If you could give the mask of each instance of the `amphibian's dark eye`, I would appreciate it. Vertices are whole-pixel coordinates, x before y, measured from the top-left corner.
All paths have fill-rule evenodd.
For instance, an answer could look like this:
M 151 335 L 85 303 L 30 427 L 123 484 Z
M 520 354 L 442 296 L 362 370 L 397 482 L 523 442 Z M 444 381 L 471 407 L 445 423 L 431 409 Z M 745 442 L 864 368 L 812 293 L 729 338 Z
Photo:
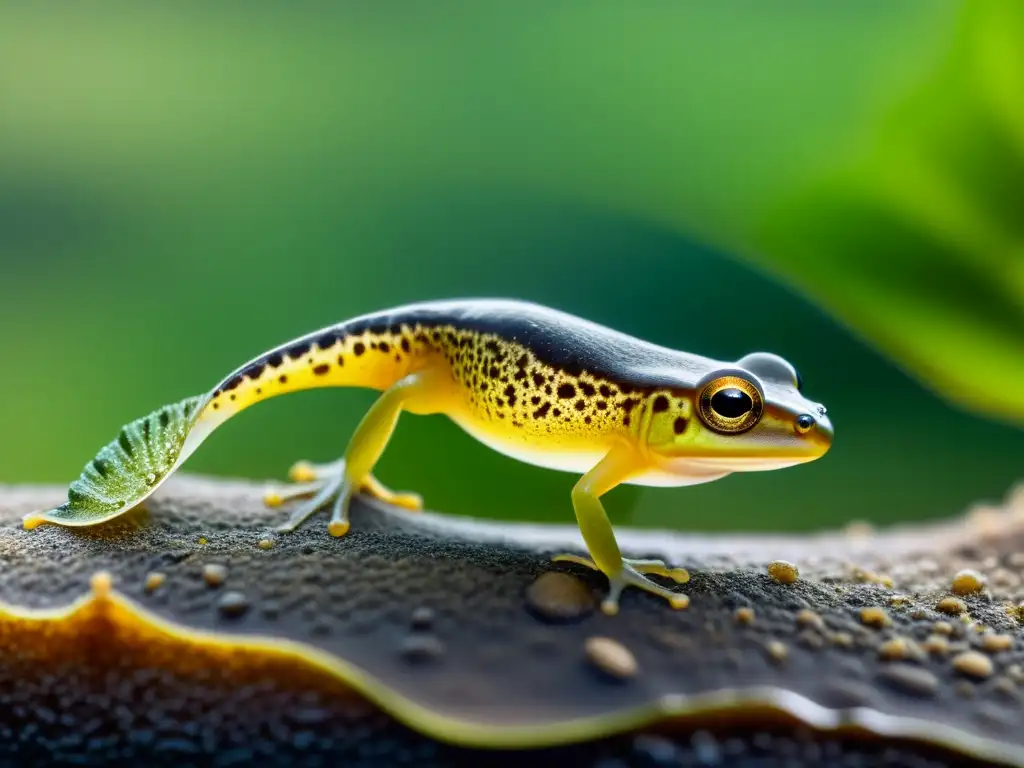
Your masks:
M 803 414 L 796 419 L 795 424 L 795 428 L 798 433 L 804 434 L 810 431 L 816 423 L 814 417 L 808 414 Z
M 698 397 L 698 412 L 703 422 L 714 431 L 724 434 L 737 434 L 751 429 L 760 419 L 763 409 L 763 400 L 759 389 L 754 383 L 741 376 L 733 375 L 723 375 L 710 381 L 701 388 Z
M 753 402 L 750 396 L 740 388 L 730 387 L 717 391 L 711 398 L 711 408 L 720 416 L 727 419 L 736 419 L 742 417 L 752 409 Z

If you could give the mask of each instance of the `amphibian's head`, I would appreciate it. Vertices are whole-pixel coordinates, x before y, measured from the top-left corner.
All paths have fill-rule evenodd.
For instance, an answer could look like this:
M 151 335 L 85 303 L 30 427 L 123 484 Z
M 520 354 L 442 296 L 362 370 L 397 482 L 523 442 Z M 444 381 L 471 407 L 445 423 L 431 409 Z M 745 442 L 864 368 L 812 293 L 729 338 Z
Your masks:
M 757 351 L 732 364 L 712 367 L 695 385 L 691 397 L 670 400 L 668 409 L 657 403 L 652 406 L 647 442 L 651 449 L 664 457 L 692 462 L 709 471 L 720 470 L 728 472 L 773 469 L 813 460 L 827 453 L 832 441 L 833 429 L 824 406 L 805 397 L 802 391 L 802 381 L 792 365 L 777 355 Z

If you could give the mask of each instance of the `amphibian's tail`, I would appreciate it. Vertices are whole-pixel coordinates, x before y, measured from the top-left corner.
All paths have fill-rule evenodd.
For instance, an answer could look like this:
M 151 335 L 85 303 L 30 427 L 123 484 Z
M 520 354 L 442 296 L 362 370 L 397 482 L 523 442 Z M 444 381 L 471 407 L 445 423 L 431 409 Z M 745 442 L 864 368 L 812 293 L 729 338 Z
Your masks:
M 92 525 L 112 518 L 135 506 L 151 494 L 192 451 L 186 440 L 194 427 L 207 396 L 197 396 L 162 408 L 123 427 L 117 438 L 103 447 L 94 459 L 87 464 L 79 478 L 69 486 L 67 502 L 54 509 L 30 514 L 23 519 L 24 528 L 33 528 L 45 522 L 51 522 L 69 526 Z
M 67 502 L 52 510 L 33 513 L 23 519 L 24 528 L 33 528 L 47 521 L 68 526 L 94 525 L 117 516 L 141 503 L 224 421 L 256 402 L 303 389 L 332 386 L 355 386 L 384 389 L 404 376 L 416 362 L 416 358 L 429 353 L 424 336 L 415 337 L 411 326 L 361 319 L 321 330 L 262 355 L 233 372 L 209 392 L 162 408 L 125 426 L 117 437 L 99 452 L 69 489 Z
M 281 395 L 302 390 L 325 387 L 362 387 L 383 390 L 406 375 L 419 357 L 427 353 L 425 346 L 415 340 L 413 330 L 407 325 L 375 324 L 359 319 L 319 330 L 263 354 L 237 369 L 226 377 L 212 390 L 198 422 L 212 429 L 251 405 Z

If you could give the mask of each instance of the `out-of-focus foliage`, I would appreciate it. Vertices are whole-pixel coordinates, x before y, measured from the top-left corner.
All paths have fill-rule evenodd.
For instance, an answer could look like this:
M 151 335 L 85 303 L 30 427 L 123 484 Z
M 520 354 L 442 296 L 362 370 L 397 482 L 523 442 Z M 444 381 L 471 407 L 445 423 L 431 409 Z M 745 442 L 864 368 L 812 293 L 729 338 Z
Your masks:
M 208 387 L 246 358 L 298 334 L 358 313 L 425 298 L 490 294 L 541 301 L 666 345 L 733 360 L 757 348 L 777 351 L 798 365 L 810 396 L 826 402 L 837 426 L 835 448 L 819 463 L 679 490 L 617 489 L 609 506 L 618 521 L 678 527 L 806 528 L 863 518 L 953 513 L 975 498 L 1000 494 L 1021 471 L 1024 435 L 946 405 L 899 370 L 909 370 L 952 401 L 1009 420 L 1021 414 L 1020 289 L 1021 12 L 1010 2 L 953 0 L 661 3 L 600 0 L 585 4 L 441 3 L 144 4 L 4 4 L 0 10 L 0 341 L 2 345 L 0 481 L 70 481 L 122 423 Z M 423 492 L 429 504 L 446 511 L 565 521 L 573 477 L 515 463 L 478 445 L 442 419 L 403 419 L 379 470 L 382 480 Z M 371 393 L 307 392 L 252 409 L 211 438 L 186 469 L 252 477 L 278 476 L 298 456 L 327 461 L 341 452 Z
M 1024 424 L 1024 3 L 981 1 L 965 6 L 948 54 L 934 72 L 874 130 L 865 151 L 839 159 L 817 180 L 765 216 L 762 229 L 752 240 L 761 262 L 783 274 L 948 398 L 984 414 Z

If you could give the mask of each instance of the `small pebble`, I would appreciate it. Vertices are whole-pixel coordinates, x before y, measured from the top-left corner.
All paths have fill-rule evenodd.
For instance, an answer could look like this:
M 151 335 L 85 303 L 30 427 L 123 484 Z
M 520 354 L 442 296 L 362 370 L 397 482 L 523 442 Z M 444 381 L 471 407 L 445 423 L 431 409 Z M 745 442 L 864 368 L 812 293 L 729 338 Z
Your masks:
M 411 623 L 413 627 L 420 629 L 429 628 L 433 623 L 435 618 L 435 614 L 434 610 L 426 606 L 421 606 L 414 609 L 411 615 Z
M 594 599 L 589 589 L 576 577 L 563 572 L 549 571 L 542 574 L 527 587 L 526 596 L 527 606 L 537 617 L 552 622 L 573 620 L 584 616 L 592 612 L 595 606 Z
M 854 644 L 854 637 L 848 632 L 839 631 L 834 633 L 830 636 L 830 640 L 834 645 L 845 648 L 851 648 Z
M 919 697 L 930 697 L 937 694 L 939 687 L 939 681 L 935 674 L 926 669 L 903 663 L 898 663 L 884 667 L 879 673 L 879 679 L 902 692 Z
M 958 572 L 953 578 L 951 588 L 953 593 L 959 595 L 966 595 L 973 594 L 982 590 L 985 585 L 985 577 L 977 571 L 970 569 L 965 569 Z
M 796 623 L 800 626 L 821 631 L 824 629 L 824 621 L 820 615 L 814 611 L 809 609 L 801 609 L 796 616 Z
M 932 634 L 927 637 L 923 643 L 923 648 L 929 653 L 937 655 L 941 655 L 949 652 L 949 642 L 946 636 L 936 634 Z
M 770 563 L 767 568 L 769 575 L 778 582 L 784 584 L 791 584 L 797 581 L 799 574 L 799 570 L 797 566 L 787 561 L 777 560 Z
M 755 614 L 752 608 L 746 607 L 741 607 L 735 610 L 734 616 L 736 621 L 741 624 L 748 625 L 753 624 L 755 619 Z
M 618 641 L 605 637 L 591 637 L 586 640 L 584 648 L 587 659 L 596 667 L 606 674 L 615 679 L 624 680 L 634 677 L 638 671 L 638 664 L 632 652 Z
M 773 640 L 768 642 L 765 646 L 766 651 L 769 657 L 775 662 L 780 663 L 786 660 L 788 656 L 788 647 L 782 642 Z
M 223 594 L 218 601 L 218 609 L 224 615 L 230 617 L 238 617 L 245 613 L 249 608 L 249 602 L 245 595 L 240 592 L 234 591 L 228 591 Z
M 154 571 L 147 574 L 144 585 L 146 592 L 152 592 L 159 588 L 166 581 L 166 575 L 163 573 Z
M 418 633 L 410 635 L 403 639 L 400 650 L 401 655 L 410 662 L 419 663 L 436 660 L 444 654 L 444 645 L 437 637 L 427 634 Z
M 910 646 L 906 639 L 900 637 L 896 637 L 883 642 L 879 647 L 879 657 L 886 660 L 894 660 L 906 658 L 909 654 Z
M 966 605 L 963 600 L 955 597 L 946 597 L 939 601 L 936 606 L 937 610 L 943 613 L 956 616 L 964 613 L 967 609 Z
M 207 585 L 211 587 L 216 587 L 222 585 L 227 578 L 228 570 L 226 566 L 219 564 L 208 564 L 203 567 L 202 576 Z
M 860 610 L 860 618 L 862 623 L 868 626 L 879 628 L 886 626 L 889 622 L 889 618 L 887 612 L 882 607 L 867 607 Z
M 260 549 L 265 550 L 271 549 L 274 545 L 274 541 L 268 538 L 264 538 L 259 541 L 257 545 Z
M 945 621 L 936 621 L 932 627 L 932 631 L 937 634 L 948 635 L 953 635 L 953 625 Z
M 1007 677 L 1016 683 L 1020 684 L 1024 684 L 1024 668 L 1019 664 L 1013 664 L 1006 668 L 1006 673 Z
M 584 645 L 588 661 L 603 673 L 617 680 L 627 680 L 635 676 L 639 670 L 636 657 L 625 645 L 608 637 L 589 637 Z
M 966 651 L 955 656 L 952 661 L 953 667 L 962 674 L 972 677 L 981 679 L 990 677 L 993 673 L 994 667 L 990 658 L 976 651 Z
M 987 634 L 982 636 L 982 648 L 989 653 L 995 653 L 1008 650 L 1013 646 L 1013 636 L 1005 634 Z

